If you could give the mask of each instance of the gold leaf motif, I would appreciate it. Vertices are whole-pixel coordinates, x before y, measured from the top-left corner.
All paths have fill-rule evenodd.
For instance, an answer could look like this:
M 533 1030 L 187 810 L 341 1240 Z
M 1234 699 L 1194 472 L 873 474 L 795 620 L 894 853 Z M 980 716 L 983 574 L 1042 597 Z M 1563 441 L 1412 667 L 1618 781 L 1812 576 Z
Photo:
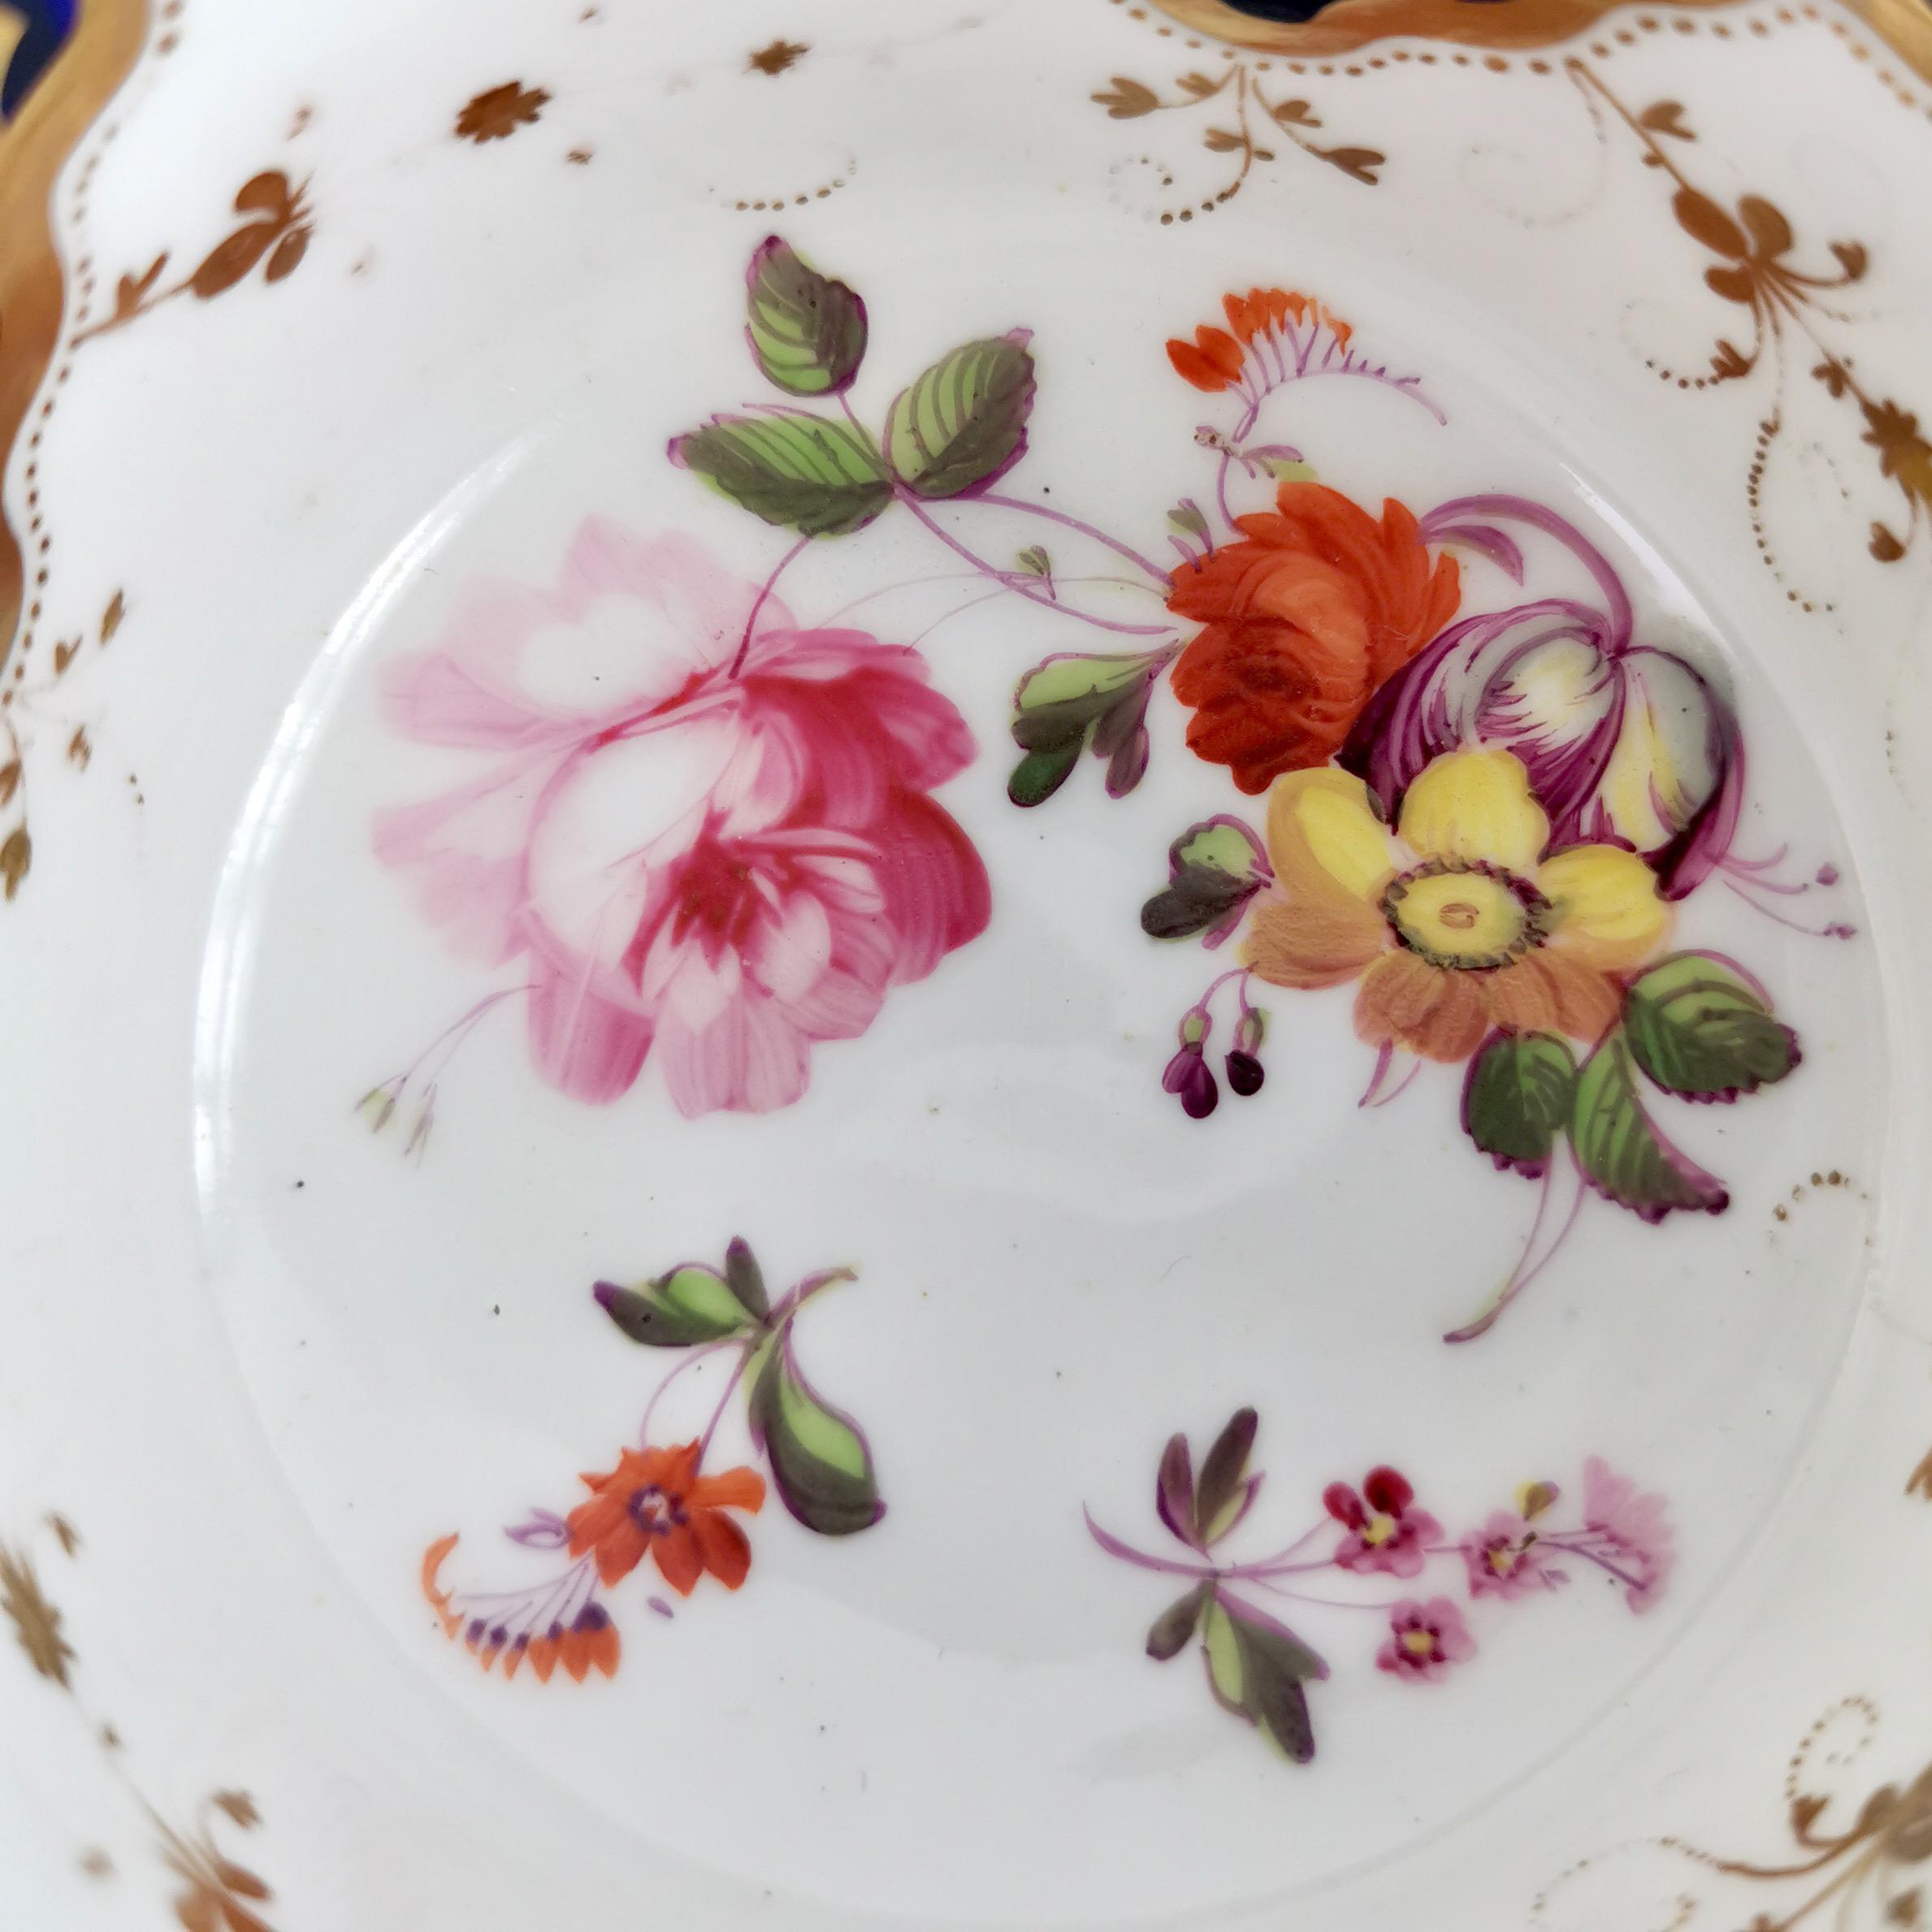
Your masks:
M 54 673 L 56 678 L 64 674 L 80 648 L 80 640 L 77 638 L 71 640 L 57 642 L 54 655 Z
M 474 95 L 457 114 L 453 131 L 457 136 L 480 145 L 490 141 L 508 138 L 520 128 L 536 122 L 552 97 L 545 89 L 526 89 L 520 80 L 512 80 Z
M 747 71 L 775 76 L 785 71 L 810 51 L 808 44 L 792 43 L 780 38 L 748 55 Z
M 81 1540 L 71 1524 L 60 1514 L 54 1512 L 46 1517 L 45 1521 L 60 1544 L 64 1554 L 71 1559 L 75 1557 L 80 1545 Z
M 1830 245 L 1830 252 L 1839 262 L 1848 281 L 1855 281 L 1863 278 L 1868 262 L 1868 252 L 1861 243 L 1852 241 L 1833 241 Z
M 67 747 L 67 756 L 79 769 L 84 770 L 91 760 L 93 748 L 84 726 L 76 728 Z
M 1637 117 L 1640 125 L 1648 130 L 1686 141 L 1695 141 L 1696 136 L 1683 122 L 1683 108 L 1681 103 L 1674 100 L 1663 100 L 1653 104 Z
M 243 1830 L 252 1830 L 260 1823 L 260 1814 L 250 1794 L 240 1791 L 223 1791 L 215 1794 L 210 1802 Z
M 1932 1501 L 1932 1451 L 1929 1451 L 1925 1458 L 1916 1466 L 1906 1485 L 1906 1494 L 1920 1496 Z M 1874 524 L 1874 531 L 1890 535 L 1882 531 L 1882 526 Z M 1895 561 L 1893 557 L 1881 561 Z
M 117 588 L 104 611 L 100 626 L 99 641 L 104 645 L 110 642 L 118 631 L 125 616 L 125 604 L 124 593 Z
M 11 803 L 22 778 L 22 765 L 19 758 L 15 757 L 0 768 L 0 808 Z
M 0 845 L 0 882 L 3 882 L 4 899 L 11 902 L 31 868 L 32 843 L 25 826 L 20 825 Z
M 1386 156 L 1379 151 L 1365 148 L 1347 146 L 1328 149 L 1314 149 L 1309 150 L 1361 183 L 1372 186 L 1379 184 L 1379 179 L 1374 171 L 1386 163 Z
M 14 1625 L 17 1640 L 37 1673 L 57 1683 L 63 1689 L 71 1689 L 67 1666 L 76 1655 L 61 1633 L 62 1614 L 43 1595 L 29 1557 L 0 1544 L 0 1609 Z M 6 848 L 0 847 L 0 869 L 6 869 Z M 13 874 L 9 873 L 8 897 L 11 897 Z M 24 831 L 15 834 L 15 838 L 24 838 Z
M 1106 109 L 1110 118 L 1120 119 L 1139 117 L 1154 110 L 1158 105 L 1158 97 L 1149 88 L 1129 78 L 1117 76 L 1111 78 L 1111 91 L 1097 91 L 1089 97 Z

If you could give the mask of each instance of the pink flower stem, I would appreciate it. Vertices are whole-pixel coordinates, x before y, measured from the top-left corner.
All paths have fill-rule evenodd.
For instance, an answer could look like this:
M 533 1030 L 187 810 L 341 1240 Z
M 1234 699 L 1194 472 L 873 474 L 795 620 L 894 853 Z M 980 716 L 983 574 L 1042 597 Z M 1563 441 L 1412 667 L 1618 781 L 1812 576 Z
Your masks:
M 680 1361 L 661 1380 L 648 1401 L 640 1423 L 639 1436 L 640 1447 L 648 1447 L 650 1425 L 660 1399 L 679 1376 L 703 1360 L 724 1349 L 736 1345 L 728 1338 L 700 1347 Z
M 752 1345 L 746 1344 L 740 1347 L 739 1355 L 700 1440 L 698 1462 L 700 1466 L 717 1427 L 755 1349 Z
M 1588 1546 L 1587 1540 L 1573 1540 L 1565 1536 L 1546 1536 L 1539 1539 L 1538 1547 L 1560 1550 L 1592 1562 L 1631 1589 L 1640 1592 L 1644 1588 L 1644 1579 L 1630 1574 Z
M 1223 444 L 1216 482 L 1216 499 L 1222 520 L 1229 531 L 1239 535 L 1228 502 L 1227 493 L 1230 468 L 1233 459 L 1233 445 L 1238 444 L 1251 432 L 1258 418 L 1262 397 L 1258 396 L 1246 411 L 1232 437 Z
M 1315 1596 L 1302 1592 L 1285 1589 L 1260 1579 L 1251 1579 L 1256 1585 L 1284 1600 L 1318 1606 L 1340 1609 L 1367 1609 L 1385 1614 L 1392 1610 L 1401 1599 L 1356 1600 L 1338 1599 Z
M 1154 1556 L 1124 1542 L 1101 1527 L 1085 1509 L 1082 1514 L 1090 1536 L 1106 1553 L 1143 1570 L 1207 1580 L 1263 1583 L 1271 1577 L 1313 1573 L 1333 1567 L 1332 1559 L 1299 1563 L 1278 1563 L 1271 1559 L 1265 1562 L 1231 1566 L 1189 1562 Z
M 1007 509 L 1039 517 L 1072 530 L 1101 544 L 1144 571 L 1154 583 L 1163 590 L 1172 587 L 1172 575 L 1136 550 L 1089 522 L 1057 509 L 1001 494 L 984 492 L 974 500 L 987 505 Z
M 1549 1166 L 1544 1175 L 1536 1212 L 1515 1268 L 1477 1317 L 1465 1325 L 1445 1335 L 1444 1341 L 1453 1344 L 1473 1341 L 1489 1331 L 1506 1308 L 1533 1281 L 1562 1248 L 1576 1223 L 1587 1193 L 1579 1170 L 1566 1152 L 1553 1149 Z M 1554 1237 L 1539 1252 L 1538 1238 L 1549 1210 L 1559 1172 L 1575 1191 L 1568 1211 Z
M 1332 1518 L 1321 1517 L 1302 1536 L 1289 1545 L 1269 1556 L 1255 1560 L 1259 1565 L 1267 1566 L 1288 1561 L 1294 1557 L 1319 1535 L 1334 1527 Z
M 1843 921 L 1835 921 L 1817 927 L 1789 917 L 1752 896 L 1735 878 L 1726 875 L 1720 880 L 1726 889 L 1751 908 L 1753 911 L 1776 924 L 1807 937 L 1839 938 L 1854 938 L 1857 929 Z M 1753 880 L 1753 885 L 1762 883 Z
M 805 535 L 786 552 L 759 591 L 747 619 L 741 640 L 727 674 L 727 680 L 736 679 L 745 661 L 758 619 L 782 574 L 813 539 Z
M 1172 626 L 1127 623 L 1072 609 L 1031 586 L 1030 582 L 1016 581 L 1014 574 L 1001 571 L 951 535 L 923 507 L 915 495 L 902 485 L 897 490 L 898 497 L 914 518 L 943 544 L 991 580 L 1046 609 L 1061 612 L 1102 630 L 1134 636 L 1167 636 Z

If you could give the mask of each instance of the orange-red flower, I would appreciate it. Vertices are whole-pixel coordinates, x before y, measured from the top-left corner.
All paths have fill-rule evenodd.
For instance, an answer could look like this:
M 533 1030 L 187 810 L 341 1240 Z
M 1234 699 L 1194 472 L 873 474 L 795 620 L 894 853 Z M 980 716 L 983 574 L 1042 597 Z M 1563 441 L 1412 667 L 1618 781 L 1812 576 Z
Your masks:
M 701 1445 L 696 1440 L 679 1447 L 622 1452 L 617 1468 L 607 1475 L 583 1475 L 593 1498 L 571 1512 L 567 1520 L 572 1556 L 595 1550 L 600 1578 L 607 1587 L 630 1574 L 648 1554 L 653 1558 L 668 1585 L 687 1596 L 706 1570 L 734 1591 L 743 1583 L 750 1565 L 750 1545 L 742 1529 L 724 1511 L 732 1508 L 756 1513 L 765 1497 L 764 1478 L 747 1466 L 713 1476 L 700 1475 Z
M 1241 790 L 1259 794 L 1281 773 L 1323 765 L 1336 752 L 1374 691 L 1445 625 L 1460 602 L 1459 568 L 1451 557 L 1431 558 L 1414 515 L 1396 500 L 1385 500 L 1380 523 L 1341 493 L 1319 484 L 1293 481 L 1280 485 L 1277 512 L 1236 519 L 1244 536 L 1177 574 L 1168 609 L 1204 625 L 1174 666 L 1173 691 L 1194 712 L 1187 742 L 1200 757 L 1229 766 Z
M 1257 337 L 1277 338 L 1290 323 L 1297 327 L 1306 323 L 1329 331 L 1345 352 L 1353 329 L 1315 300 L 1284 290 L 1251 288 L 1245 297 L 1230 293 L 1223 299 L 1228 330 L 1204 324 L 1197 329 L 1193 343 L 1171 338 L 1166 347 L 1176 371 L 1196 388 L 1214 394 L 1239 383 Z M 1273 371 L 1263 364 L 1258 372 L 1264 382 Z
M 440 1584 L 440 1569 L 460 1539 L 453 1533 L 432 1544 L 424 1553 L 421 1576 L 422 1591 L 448 1637 L 461 1640 L 487 1673 L 502 1657 L 505 1678 L 513 1677 L 526 1660 L 540 1681 L 548 1682 L 560 1665 L 575 1682 L 583 1682 L 593 1668 L 614 1678 L 622 1655 L 621 1637 L 605 1609 L 591 1596 L 580 1605 L 567 1625 L 557 1616 L 539 1630 L 536 1620 L 555 1596 L 539 1590 L 505 1620 L 459 1614 L 453 1592 Z

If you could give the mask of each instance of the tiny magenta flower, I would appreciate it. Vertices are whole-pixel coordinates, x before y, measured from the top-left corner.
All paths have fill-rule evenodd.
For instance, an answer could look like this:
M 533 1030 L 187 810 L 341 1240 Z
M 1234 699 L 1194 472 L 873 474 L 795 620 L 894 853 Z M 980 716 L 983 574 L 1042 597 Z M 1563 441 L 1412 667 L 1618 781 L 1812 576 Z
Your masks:
M 1536 1531 L 1522 1514 L 1507 1510 L 1492 1512 L 1481 1529 L 1467 1536 L 1459 1547 L 1466 1566 L 1471 1596 L 1496 1596 L 1510 1601 L 1536 1589 L 1552 1590 L 1566 1580 L 1566 1572 L 1551 1566 L 1552 1549 L 1540 1542 Z
M 1414 1488 L 1398 1471 L 1384 1465 L 1369 1471 L 1360 1493 L 1346 1484 L 1333 1483 L 1323 1492 L 1324 1509 L 1347 1531 L 1332 1559 L 1341 1567 L 1358 1572 L 1381 1571 L 1403 1578 L 1419 1575 L 1427 1558 L 1428 1547 L 1443 1534 L 1440 1523 L 1427 1512 L 1414 1507 Z
M 1265 1081 L 1265 1069 L 1260 1060 L 1253 1054 L 1237 1049 L 1226 1056 L 1225 1071 L 1229 1087 L 1237 1096 L 1250 1097 L 1259 1091 Z
M 1204 1007 L 1196 1007 L 1183 1016 L 1178 1029 L 1180 1046 L 1167 1063 L 1163 1075 L 1163 1089 L 1180 1098 L 1188 1116 L 1202 1120 L 1215 1111 L 1219 1099 L 1218 1085 L 1205 1058 L 1205 1044 L 1212 1028 L 1211 1017 Z
M 1674 1531 L 1668 1518 L 1668 1501 L 1659 1492 L 1640 1491 L 1633 1479 L 1616 1472 L 1601 1458 L 1592 1456 L 1585 1462 L 1583 1513 L 1586 1528 L 1579 1553 L 1592 1553 L 1625 1584 L 1626 1600 L 1631 1610 L 1641 1614 L 1650 1609 L 1662 1592 L 1675 1563 Z
M 1472 1656 L 1477 1646 L 1455 1604 L 1447 1597 L 1436 1597 L 1423 1602 L 1407 1599 L 1395 1605 L 1391 1611 L 1390 1635 L 1376 1655 L 1378 1668 L 1411 1682 L 1436 1681 L 1445 1675 L 1450 1666 Z

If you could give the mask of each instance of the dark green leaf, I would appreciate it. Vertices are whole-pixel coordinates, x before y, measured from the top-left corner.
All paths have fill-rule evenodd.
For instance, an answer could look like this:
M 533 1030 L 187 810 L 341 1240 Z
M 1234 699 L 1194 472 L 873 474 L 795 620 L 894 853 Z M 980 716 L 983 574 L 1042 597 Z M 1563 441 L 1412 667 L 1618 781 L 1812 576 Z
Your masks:
M 817 272 L 779 237 L 773 235 L 753 253 L 747 275 L 747 340 L 762 371 L 778 388 L 796 396 L 837 394 L 850 387 L 866 350 L 868 327 L 864 304 L 848 285 Z
M 1643 975 L 1626 994 L 1623 1022 L 1631 1051 L 1644 1072 L 1666 1092 L 1702 1101 L 1730 1101 L 1787 1077 L 1801 1058 L 1796 1033 L 1774 1017 L 1764 991 L 1737 968 L 1711 955 L 1688 951 L 1667 959 Z
M 861 432 L 840 422 L 790 412 L 756 416 L 716 417 L 704 427 L 674 439 L 669 448 L 671 461 L 696 473 L 721 494 L 767 522 L 811 536 L 843 535 L 859 530 L 877 517 L 892 500 L 892 483 L 878 452 Z
M 724 1339 L 750 1328 L 751 1319 L 724 1276 L 713 1269 L 691 1263 L 630 1289 L 607 1281 L 596 1284 L 593 1293 L 616 1326 L 631 1341 L 650 1346 L 680 1348 Z
M 1080 742 L 1089 730 L 1121 701 L 1138 699 L 1150 680 L 1152 660 L 1147 655 L 1107 656 L 1062 654 L 1047 659 L 1024 675 L 1016 692 L 1015 741 L 1024 750 L 1040 750 Z
M 820 1399 L 797 1369 L 789 1324 L 781 1336 L 765 1346 L 753 1380 L 749 1401 L 752 1435 L 769 1460 L 777 1488 L 791 1513 L 809 1528 L 827 1536 L 850 1535 L 868 1528 L 884 1514 L 869 1447 L 855 1420 Z
M 1194 1529 L 1194 1488 L 1189 1446 L 1185 1434 L 1176 1432 L 1165 1446 L 1157 1474 L 1156 1510 L 1166 1528 L 1179 1540 L 1198 1548 Z
M 1328 1675 L 1327 1664 L 1284 1625 L 1219 1590 L 1206 1609 L 1203 1628 L 1209 1681 L 1217 1699 L 1227 1709 L 1254 1725 L 1276 1748 L 1294 1762 L 1306 1763 L 1314 1757 L 1315 1742 L 1303 1684 Z
M 1007 789 L 1010 799 L 1016 804 L 1027 808 L 1043 803 L 1058 791 L 1076 764 L 1082 747 L 1078 738 L 1068 744 L 1029 753 L 1021 760 L 1011 775 Z
M 740 1237 L 734 1237 L 726 1248 L 725 1279 L 734 1297 L 748 1314 L 760 1322 L 769 1314 L 769 1302 L 760 1267 L 747 1243 Z
M 1196 1487 L 1193 1522 L 1201 1543 L 1211 1544 L 1226 1531 L 1219 1521 L 1241 1501 L 1240 1493 L 1258 1427 L 1258 1414 L 1253 1407 L 1244 1407 L 1235 1413 L 1215 1441 L 1202 1464 Z
M 1017 804 L 1033 805 L 1043 802 L 1064 782 L 1084 746 L 1089 743 L 1097 756 L 1109 761 L 1108 795 L 1119 797 L 1132 789 L 1144 772 L 1148 749 L 1144 715 L 1154 680 L 1166 660 L 1162 653 L 1124 656 L 1055 655 L 1029 670 L 1016 689 L 1012 733 L 1016 743 L 1028 754 L 1009 779 L 1008 795 Z
M 1140 914 L 1143 932 L 1159 939 L 1177 939 L 1206 933 L 1207 945 L 1217 945 L 1232 931 L 1248 902 L 1271 877 L 1264 855 L 1252 833 L 1237 818 L 1221 815 L 1190 826 L 1170 847 L 1170 883 L 1146 902 Z
M 1476 1147 L 1492 1156 L 1497 1167 L 1536 1178 L 1545 1172 L 1554 1142 L 1572 1117 L 1577 1070 L 1570 1049 L 1563 1040 L 1547 1033 L 1493 1036 L 1471 1063 L 1462 1096 L 1462 1124 Z
M 1024 453 L 1026 422 L 1033 401 L 1035 380 L 1028 331 L 967 343 L 935 362 L 895 401 L 888 420 L 886 443 L 894 473 L 918 495 L 929 499 L 951 498 L 991 483 Z
M 1212 1584 L 1205 1579 L 1167 1609 L 1150 1628 L 1146 1643 L 1147 1654 L 1158 1661 L 1169 1661 L 1185 1648 L 1194 1633 L 1202 1614 L 1212 1593 Z
M 1665 1139 L 1644 1109 L 1637 1095 L 1635 1062 L 1620 1029 L 1610 1033 L 1585 1063 L 1576 1082 L 1570 1137 L 1579 1163 L 1587 1178 L 1603 1195 L 1654 1224 L 1674 1209 L 1721 1212 L 1730 1201 L 1723 1185 Z

